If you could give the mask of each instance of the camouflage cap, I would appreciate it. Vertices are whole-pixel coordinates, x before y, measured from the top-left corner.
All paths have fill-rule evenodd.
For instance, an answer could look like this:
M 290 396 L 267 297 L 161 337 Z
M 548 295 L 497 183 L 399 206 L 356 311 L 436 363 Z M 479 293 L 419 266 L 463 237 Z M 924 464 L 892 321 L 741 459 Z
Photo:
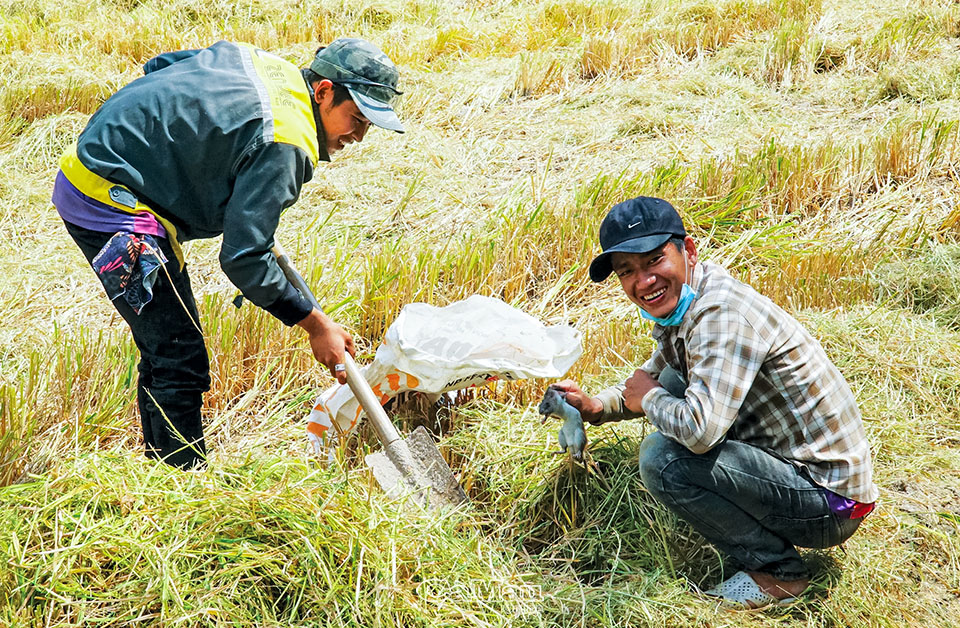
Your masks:
M 319 49 L 309 68 L 317 74 L 347 88 L 356 105 L 370 122 L 380 127 L 402 133 L 404 129 L 390 103 L 401 93 L 397 88 L 399 73 L 393 62 L 375 45 L 365 40 L 353 38 L 339 38 L 327 46 Z

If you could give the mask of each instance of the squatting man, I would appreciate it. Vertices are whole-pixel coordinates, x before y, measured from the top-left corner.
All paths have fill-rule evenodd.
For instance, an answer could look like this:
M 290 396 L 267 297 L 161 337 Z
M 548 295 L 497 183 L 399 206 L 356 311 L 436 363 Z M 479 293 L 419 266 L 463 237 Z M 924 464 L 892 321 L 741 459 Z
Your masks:
M 699 261 L 696 246 L 674 208 L 662 199 L 639 197 L 614 206 L 601 223 L 599 236 L 602 252 L 590 264 L 590 278 L 599 283 L 615 272 L 628 299 L 640 307 L 642 316 L 655 323 L 652 334 L 658 346 L 652 356 L 623 383 L 591 397 L 570 379 L 554 385 L 591 425 L 645 416 L 656 429 L 640 444 L 640 474 L 647 490 L 743 569 L 706 593 L 751 609 L 790 601 L 807 589 L 810 575 L 795 547 L 824 548 L 841 544 L 855 532 L 877 499 L 869 448 L 859 410 L 849 386 L 818 343 L 792 316 L 718 265 Z
M 281 213 L 298 199 L 302 186 L 312 178 L 317 165 L 347 145 L 362 140 L 371 124 L 400 133 L 404 130 L 391 104 L 398 93 L 398 71 L 389 58 L 370 42 L 346 37 L 318 50 L 309 67 L 303 69 L 253 46 L 222 41 L 205 49 L 170 52 L 147 61 L 143 76 L 118 91 L 93 115 L 76 142 L 62 154 L 52 199 L 69 233 L 92 266 L 116 308 L 130 328 L 140 354 L 137 398 L 147 455 L 185 469 L 203 463 L 206 454 L 201 421 L 202 394 L 210 388 L 209 364 L 197 310 L 180 245 L 187 240 L 222 236 L 220 267 L 245 297 L 289 326 L 298 325 L 308 333 L 313 354 L 343 384 L 346 380 L 343 354 L 354 351 L 352 336 L 309 302 L 285 277 L 271 252 Z

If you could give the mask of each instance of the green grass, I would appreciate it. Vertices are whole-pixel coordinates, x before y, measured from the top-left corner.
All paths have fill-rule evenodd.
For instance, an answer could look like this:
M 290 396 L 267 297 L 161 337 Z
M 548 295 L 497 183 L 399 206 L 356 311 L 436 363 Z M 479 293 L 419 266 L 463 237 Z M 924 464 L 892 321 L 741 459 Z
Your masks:
M 956 205 L 960 12 L 949 2 L 819 2 L 740 0 L 571 0 L 453 3 L 430 0 L 313 0 L 0 2 L 0 316 L 0 565 L 0 626 L 874 626 L 960 626 L 959 484 L 960 374 L 960 214 Z M 211 358 L 213 386 L 205 401 L 210 470 L 186 475 L 143 459 L 135 407 L 136 350 L 48 202 L 58 156 L 105 97 L 140 74 L 140 65 L 156 53 L 228 39 L 248 40 L 303 65 L 317 45 L 339 36 L 364 36 L 380 44 L 402 67 L 404 136 L 377 131 L 324 166 L 285 215 L 278 235 L 326 308 L 354 334 L 366 361 L 401 306 L 415 300 L 442 305 L 475 293 L 497 296 L 550 324 L 574 324 L 584 336 L 584 354 L 569 373 L 592 391 L 620 380 L 653 350 L 647 327 L 613 284 L 593 285 L 586 278 L 600 219 L 614 203 L 642 193 L 663 196 L 679 207 L 705 258 L 723 263 L 805 322 L 846 376 L 863 409 L 881 495 L 880 507 L 842 550 L 806 553 L 815 573 L 812 589 L 796 606 L 757 613 L 727 612 L 691 593 L 721 578 L 721 557 L 646 494 L 636 472 L 636 449 L 647 427 L 640 421 L 591 430 L 592 473 L 553 455 L 556 425 L 541 426 L 533 408 L 547 382 L 516 382 L 482 390 L 443 416 L 441 449 L 472 498 L 469 509 L 436 517 L 387 501 L 361 462 L 376 438 L 363 426 L 325 467 L 308 455 L 302 416 L 331 379 L 312 359 L 302 336 L 249 305 L 233 308 L 236 291 L 217 269 L 217 241 L 186 246 Z M 402 413 L 397 423 L 404 432 L 420 419 Z
M 920 248 L 911 258 L 885 264 L 876 270 L 877 299 L 908 308 L 917 313 L 931 317 L 938 325 L 955 330 L 960 329 L 960 248 L 956 245 L 930 245 Z

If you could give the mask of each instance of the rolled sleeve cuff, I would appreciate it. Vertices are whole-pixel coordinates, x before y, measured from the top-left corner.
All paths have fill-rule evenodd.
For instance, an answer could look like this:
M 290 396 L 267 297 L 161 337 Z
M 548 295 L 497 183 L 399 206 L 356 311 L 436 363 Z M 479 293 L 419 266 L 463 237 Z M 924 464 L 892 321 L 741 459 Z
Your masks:
M 622 383 L 606 389 L 597 394 L 596 398 L 601 402 L 603 409 L 600 417 L 601 421 L 630 419 L 642 416 L 642 414 L 632 412 L 625 407 L 622 394 L 625 387 Z

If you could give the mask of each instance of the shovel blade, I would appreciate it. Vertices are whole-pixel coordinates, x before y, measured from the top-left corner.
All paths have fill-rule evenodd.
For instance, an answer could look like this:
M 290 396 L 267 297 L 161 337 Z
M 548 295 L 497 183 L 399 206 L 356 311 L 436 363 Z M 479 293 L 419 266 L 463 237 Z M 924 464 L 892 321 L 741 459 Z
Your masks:
M 393 444 L 409 450 L 413 468 L 405 471 L 398 467 L 385 452 L 378 452 L 367 455 L 365 460 L 381 487 L 393 498 L 410 493 L 420 505 L 434 507 L 457 506 L 467 501 L 467 497 L 440 453 L 431 435 L 424 427 L 420 425 L 403 442 Z

